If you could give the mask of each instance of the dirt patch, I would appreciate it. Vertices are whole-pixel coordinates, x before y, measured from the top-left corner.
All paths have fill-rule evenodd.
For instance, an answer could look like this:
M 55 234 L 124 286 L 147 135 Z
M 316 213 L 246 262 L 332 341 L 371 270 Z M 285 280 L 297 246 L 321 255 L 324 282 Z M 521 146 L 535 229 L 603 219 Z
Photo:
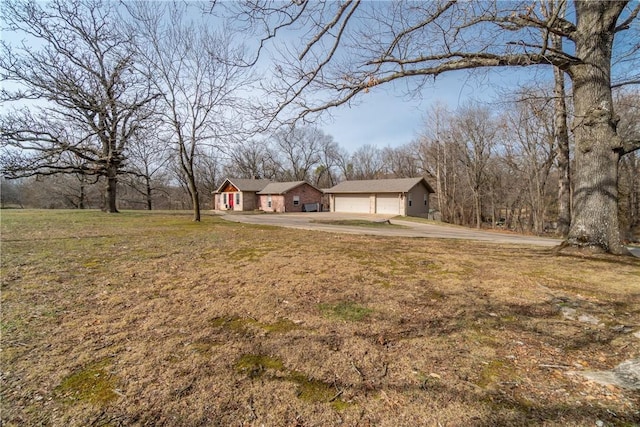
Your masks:
M 556 255 L 551 249 L 443 240 L 346 235 L 230 223 L 209 215 L 199 225 L 191 222 L 189 213 L 128 213 L 110 215 L 92 211 L 20 211 L 2 212 L 2 294 L 1 411 L 5 425 L 263 425 L 267 426 L 296 425 L 473 425 L 632 425 L 640 419 L 638 391 L 587 379 L 583 372 L 608 371 L 640 354 L 640 293 L 637 284 L 640 260 L 597 255 L 592 257 Z

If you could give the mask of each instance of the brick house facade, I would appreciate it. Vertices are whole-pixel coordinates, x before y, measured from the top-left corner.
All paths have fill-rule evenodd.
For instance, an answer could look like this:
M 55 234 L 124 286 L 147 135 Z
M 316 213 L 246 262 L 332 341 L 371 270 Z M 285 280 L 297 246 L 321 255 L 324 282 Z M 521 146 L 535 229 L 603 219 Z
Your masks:
M 315 187 L 304 181 L 298 181 L 294 182 L 286 182 L 270 183 L 263 189 L 257 193 L 259 200 L 258 204 L 260 209 L 266 212 L 300 212 L 312 210 L 322 210 L 322 200 L 323 192 Z

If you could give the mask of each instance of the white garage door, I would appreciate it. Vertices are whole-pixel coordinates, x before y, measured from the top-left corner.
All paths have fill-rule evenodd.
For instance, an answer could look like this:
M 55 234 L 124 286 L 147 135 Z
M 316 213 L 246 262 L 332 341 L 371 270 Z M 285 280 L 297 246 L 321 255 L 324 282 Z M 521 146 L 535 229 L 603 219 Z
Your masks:
M 334 200 L 335 204 L 335 211 L 338 212 L 365 213 L 370 213 L 370 199 L 368 194 L 354 194 L 350 195 L 336 195 Z
M 398 194 L 383 194 L 377 195 L 376 202 L 376 213 L 381 214 L 391 214 L 400 215 L 400 203 L 399 199 Z

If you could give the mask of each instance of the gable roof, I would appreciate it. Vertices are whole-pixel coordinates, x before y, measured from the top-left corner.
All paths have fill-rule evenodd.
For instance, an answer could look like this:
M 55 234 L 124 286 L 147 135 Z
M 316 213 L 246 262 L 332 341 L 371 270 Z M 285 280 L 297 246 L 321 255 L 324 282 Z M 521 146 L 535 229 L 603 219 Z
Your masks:
M 227 178 L 217 190 L 216 192 L 221 192 L 228 183 L 236 187 L 239 191 L 246 192 L 257 192 L 261 190 L 267 186 L 271 181 L 267 179 L 251 179 L 231 178 Z
M 420 176 L 415 178 L 382 179 L 372 180 L 362 180 L 344 181 L 329 189 L 325 190 L 326 193 L 403 193 L 407 192 L 420 183 L 423 183 L 429 192 L 433 193 L 434 191 L 425 179 Z
M 305 184 L 309 185 L 313 188 L 316 188 L 309 184 L 305 181 L 296 181 L 292 182 L 270 182 L 267 186 L 257 193 L 262 195 L 271 194 L 283 194 L 301 185 Z

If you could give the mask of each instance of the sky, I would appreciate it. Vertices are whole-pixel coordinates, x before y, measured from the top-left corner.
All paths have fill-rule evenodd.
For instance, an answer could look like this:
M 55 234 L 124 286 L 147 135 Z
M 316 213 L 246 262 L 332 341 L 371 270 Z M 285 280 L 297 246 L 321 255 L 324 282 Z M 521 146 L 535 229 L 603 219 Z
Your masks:
M 401 95 L 403 87 L 395 87 L 390 83 L 370 88 L 369 93 L 361 93 L 356 96 L 356 101 L 352 106 L 345 105 L 331 108 L 324 124 L 320 125 L 321 129 L 332 136 L 339 145 L 352 152 L 362 146 L 368 144 L 382 148 L 387 146 L 394 147 L 406 144 L 417 138 L 424 128 L 426 115 L 432 105 L 437 102 L 445 104 L 449 109 L 453 110 L 470 100 L 489 103 L 502 100 L 499 94 L 534 81 L 553 81 L 552 68 L 548 66 L 528 66 L 526 67 L 506 67 L 469 71 L 445 72 L 438 76 L 433 86 L 423 88 L 418 96 L 410 99 Z M 289 39 L 294 52 L 300 52 L 295 48 L 311 39 L 309 33 L 281 30 L 278 34 L 281 42 Z M 640 20 L 636 20 L 634 24 L 636 30 L 618 33 L 615 44 L 619 47 L 624 45 L 637 46 L 637 32 Z M 565 40 L 564 47 L 570 53 L 572 48 L 571 42 Z M 567 13 L 569 20 L 574 18 L 571 4 Z M 405 85 L 410 78 L 398 79 L 399 85 Z M 626 67 L 637 66 L 637 58 Z M 356 30 L 358 25 L 363 23 L 354 18 Z M 629 7 L 633 7 L 639 0 L 633 0 Z M 566 82 L 570 86 L 570 81 L 567 77 Z
M 439 102 L 453 110 L 469 101 L 493 102 L 501 89 L 509 86 L 513 87 L 524 82 L 535 72 L 531 69 L 506 69 L 487 70 L 480 76 L 471 77 L 467 71 L 451 72 L 439 76 L 432 87 L 426 87 L 422 89 L 420 96 L 412 98 L 403 97 L 399 88 L 391 86 L 373 87 L 369 93 L 360 95 L 357 105 L 336 107 L 330 111 L 330 117 L 326 117 L 324 123 L 319 126 L 324 132 L 332 136 L 339 145 L 352 152 L 364 145 L 371 145 L 381 148 L 388 147 L 397 147 L 408 143 L 417 138 L 425 126 L 425 120 L 430 107 Z
M 351 152 L 364 145 L 373 145 L 381 148 L 388 146 L 394 147 L 408 143 L 417 137 L 424 125 L 425 115 L 429 105 L 436 100 L 444 101 L 448 104 L 457 103 L 456 96 L 460 91 L 456 84 L 451 83 L 439 85 L 443 89 L 435 90 L 425 90 L 426 98 L 410 99 L 394 93 L 393 89 L 381 87 L 372 89 L 369 93 L 361 95 L 356 105 L 337 107 L 330 112 L 331 118 L 327 119 L 328 123 L 320 126 L 325 132 L 333 136 L 338 143 Z
M 471 77 L 468 71 L 451 72 L 440 75 L 432 85 L 422 89 L 418 96 L 408 98 L 402 95 L 403 83 L 393 83 L 374 87 L 367 93 L 359 94 L 351 105 L 345 105 L 331 109 L 322 117 L 322 121 L 318 125 L 324 132 L 332 136 L 339 145 L 351 152 L 367 144 L 382 148 L 389 146 L 394 147 L 406 144 L 417 138 L 424 127 L 426 115 L 430 107 L 436 102 L 443 103 L 452 109 L 470 100 L 489 102 L 495 100 L 498 91 L 508 86 L 513 87 L 527 80 L 537 70 L 526 68 L 503 68 L 499 70 L 489 70 L 479 76 Z M 5 33 L 0 36 L 6 39 L 15 35 Z
M 396 147 L 407 144 L 416 139 L 424 128 L 427 112 L 436 103 L 443 104 L 453 110 L 469 101 L 492 102 L 497 98 L 499 92 L 509 87 L 514 88 L 540 75 L 544 75 L 547 80 L 552 74 L 551 67 L 535 67 L 503 67 L 486 69 L 451 71 L 440 74 L 434 81 L 423 88 L 413 97 L 404 96 L 408 86 L 413 91 L 411 78 L 402 78 L 393 82 L 371 87 L 368 93 L 361 92 L 348 104 L 328 109 L 321 114 L 321 121 L 318 125 L 324 132 L 332 136 L 337 143 L 351 153 L 364 145 L 372 145 L 379 148 Z M 265 76 L 269 76 L 269 70 L 279 61 L 286 64 L 289 60 L 283 52 L 294 53 L 312 37 L 308 33 L 299 29 L 284 28 L 279 30 L 277 38 L 269 40 L 258 64 Z

